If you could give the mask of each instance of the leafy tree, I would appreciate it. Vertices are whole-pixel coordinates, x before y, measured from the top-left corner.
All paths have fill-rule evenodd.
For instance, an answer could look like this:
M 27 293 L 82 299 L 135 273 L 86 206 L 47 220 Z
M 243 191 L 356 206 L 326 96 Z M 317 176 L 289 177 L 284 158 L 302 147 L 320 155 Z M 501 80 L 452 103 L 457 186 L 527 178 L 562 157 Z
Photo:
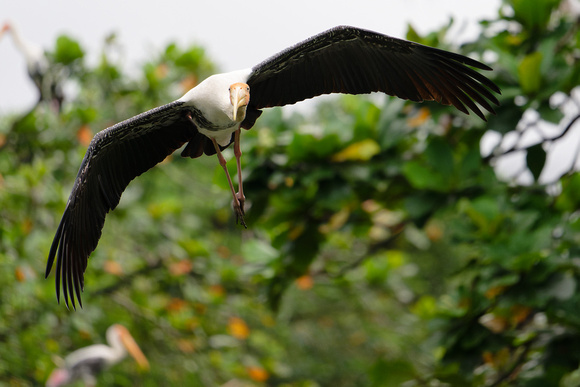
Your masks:
M 444 40 L 448 26 L 422 37 L 410 26 L 407 38 L 477 57 L 495 68 L 489 75 L 502 89 L 501 105 L 487 123 L 436 104 L 414 104 L 395 99 L 341 96 L 319 105 L 313 114 L 283 116 L 279 108 L 265 113 L 254 130 L 243 133 L 245 188 L 250 205 L 247 212 L 248 231 L 234 224 L 225 177 L 213 157 L 191 161 L 175 156 L 132 182 L 117 209 L 108 216 L 101 242 L 89 261 L 83 310 L 69 311 L 55 303 L 53 279 L 43 280 L 46 255 L 88 142 L 97 130 L 175 98 L 216 69 L 201 48 L 172 45 L 131 75 L 116 60 L 119 49 L 114 36 L 108 37 L 98 64 L 91 68 L 83 61 L 84 51 L 71 37 L 59 38 L 50 59 L 68 72 L 77 92 L 58 113 L 41 103 L 26 115 L 0 117 L 0 382 L 10 385 L 36 385 L 44 382 L 55 365 L 53 356 L 63 356 L 80 347 L 103 341 L 106 328 L 116 322 L 128 327 L 153 365 L 149 373 L 140 373 L 133 361 L 125 361 L 98 377 L 101 385 L 221 385 L 229 382 L 252 386 L 423 386 L 580 386 L 580 266 L 578 262 L 580 181 L 576 168 L 578 152 L 571 152 L 558 174 L 548 174 L 548 165 L 562 159 L 561 143 L 572 141 L 580 110 L 576 97 L 579 79 L 577 21 L 561 9 L 558 0 L 505 0 L 495 20 L 481 21 L 482 34 L 473 42 L 455 48 Z

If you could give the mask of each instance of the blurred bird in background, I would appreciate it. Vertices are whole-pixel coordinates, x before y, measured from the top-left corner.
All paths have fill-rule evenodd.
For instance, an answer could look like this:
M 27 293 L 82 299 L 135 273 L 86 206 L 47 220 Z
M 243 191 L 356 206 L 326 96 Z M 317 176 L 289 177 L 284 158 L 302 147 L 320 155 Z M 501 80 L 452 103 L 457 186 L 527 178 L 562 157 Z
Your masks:
M 55 111 L 60 111 L 64 96 L 62 88 L 62 82 L 64 79 L 60 66 L 56 66 L 50 62 L 43 48 L 36 44 L 24 38 L 19 29 L 13 22 L 6 21 L 0 31 L 0 39 L 9 32 L 16 47 L 22 54 L 26 63 L 28 75 L 35 85 L 39 92 L 38 104 L 44 101 L 48 102 Z
M 82 348 L 75 351 L 68 355 L 62 362 L 62 366 L 54 370 L 49 377 L 46 384 L 47 387 L 54 387 L 65 386 L 81 379 L 87 387 L 96 386 L 96 377 L 99 373 L 124 359 L 128 353 L 135 359 L 141 369 L 145 370 L 149 369 L 149 364 L 147 359 L 127 329 L 123 326 L 118 324 L 114 324 L 107 329 L 106 336 L 108 345 L 102 344 L 97 344 Z

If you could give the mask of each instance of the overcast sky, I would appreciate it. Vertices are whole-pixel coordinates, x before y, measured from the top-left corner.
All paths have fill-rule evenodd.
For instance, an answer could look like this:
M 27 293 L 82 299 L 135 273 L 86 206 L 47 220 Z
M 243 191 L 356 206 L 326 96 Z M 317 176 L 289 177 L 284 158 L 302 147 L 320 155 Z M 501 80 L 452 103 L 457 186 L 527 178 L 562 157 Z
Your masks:
M 337 25 L 346 24 L 360 27 L 403 38 L 409 22 L 421 33 L 430 32 L 446 24 L 452 15 L 456 22 L 449 36 L 455 42 L 465 41 L 475 36 L 479 30 L 477 20 L 496 17 L 500 0 L 473 1 L 457 0 L 407 0 L 403 1 L 375 0 L 328 1 L 306 0 L 278 1 L 273 0 L 245 1 L 211 1 L 197 2 L 190 0 L 151 1 L 139 0 L 104 0 L 94 1 L 72 0 L 21 0 L 2 2 L 0 17 L 2 23 L 8 19 L 18 26 L 24 38 L 45 48 L 53 49 L 56 36 L 67 34 L 78 40 L 89 55 L 89 59 L 94 61 L 107 35 L 114 31 L 118 36 L 118 40 L 125 50 L 127 68 L 146 60 L 147 56 L 157 52 L 172 40 L 184 44 L 196 43 L 204 46 L 223 72 L 252 66 L 281 50 L 315 34 Z M 0 113 L 27 109 L 36 101 L 37 93 L 27 75 L 23 57 L 19 54 L 9 36 L 5 35 L 0 42 Z

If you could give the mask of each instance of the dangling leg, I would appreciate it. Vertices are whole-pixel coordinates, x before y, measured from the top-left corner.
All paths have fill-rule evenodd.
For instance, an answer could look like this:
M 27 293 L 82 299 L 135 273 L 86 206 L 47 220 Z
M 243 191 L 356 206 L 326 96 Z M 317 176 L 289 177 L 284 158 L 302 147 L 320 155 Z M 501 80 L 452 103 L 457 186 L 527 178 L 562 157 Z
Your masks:
M 236 193 L 230 176 L 226 165 L 226 161 L 222 154 L 218 144 L 215 139 L 211 138 L 212 143 L 213 142 L 219 162 L 226 174 L 228 181 L 233 197 L 233 203 L 236 214 L 237 221 L 239 221 L 246 229 L 247 227 L 244 219 L 244 215 L 243 206 L 241 205 Z
M 236 133 L 234 146 L 236 150 L 235 151 L 238 169 L 238 176 L 240 187 L 240 192 L 236 194 L 233 184 L 226 165 L 226 161 L 222 154 L 219 146 L 214 138 L 210 138 L 215 148 L 218 159 L 220 164 L 224 170 L 233 196 L 233 204 L 236 215 L 236 221 L 241 223 L 246 229 L 247 227 L 244 218 L 244 206 L 245 198 L 243 195 L 240 164 L 240 160 L 241 152 L 239 146 L 239 135 L 240 129 Z M 195 127 L 195 124 L 190 113 L 186 113 L 186 117 Z
M 236 196 L 239 202 L 242 212 L 242 213 L 246 213 L 244 211 L 245 197 L 243 193 L 242 168 L 241 170 L 241 155 L 242 153 L 240 147 L 240 137 L 241 129 L 238 128 L 235 133 L 234 142 L 234 152 L 236 159 L 237 165 L 239 190 Z

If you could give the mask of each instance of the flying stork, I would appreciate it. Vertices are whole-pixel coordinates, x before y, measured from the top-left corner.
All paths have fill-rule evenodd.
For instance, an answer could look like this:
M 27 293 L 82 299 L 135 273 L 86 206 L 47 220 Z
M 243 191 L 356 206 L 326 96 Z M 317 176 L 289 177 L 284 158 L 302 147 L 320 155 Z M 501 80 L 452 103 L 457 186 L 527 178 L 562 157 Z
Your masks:
M 96 344 L 79 349 L 69 354 L 64 360 L 63 366 L 54 370 L 49 377 L 46 383 L 46 387 L 55 387 L 64 386 L 78 380 L 82 380 L 86 386 L 95 386 L 97 374 L 124 359 L 128 353 L 136 360 L 141 369 L 149 369 L 149 365 L 148 361 L 133 338 L 125 327 L 119 324 L 114 324 L 107 329 L 106 338 L 109 345 L 101 344 Z
M 105 129 L 95 135 L 85 155 L 49 252 L 46 273 L 47 278 L 56 259 L 56 294 L 59 301 L 61 284 L 67 308 L 70 300 L 75 309 L 75 295 L 82 308 L 81 293 L 84 286 L 84 274 L 89 256 L 97 246 L 107 213 L 116 207 L 124 190 L 131 180 L 150 169 L 186 143 L 181 156 L 194 158 L 216 154 L 227 176 L 237 219 L 244 227 L 244 196 L 242 184 L 240 138 L 241 128 L 250 129 L 265 108 L 288 105 L 320 95 L 333 93 L 360 94 L 379 92 L 417 102 L 432 100 L 445 105 L 452 105 L 464 113 L 471 111 L 485 121 L 485 116 L 478 106 L 494 114 L 492 104 L 500 105 L 494 93 L 500 93 L 498 86 L 474 69 L 493 70 L 488 66 L 465 56 L 349 26 L 339 26 L 321 33 L 282 51 L 249 69 L 210 76 L 177 100 L 143 113 Z M 233 143 L 237 167 L 239 192 L 235 191 L 221 151 Z

